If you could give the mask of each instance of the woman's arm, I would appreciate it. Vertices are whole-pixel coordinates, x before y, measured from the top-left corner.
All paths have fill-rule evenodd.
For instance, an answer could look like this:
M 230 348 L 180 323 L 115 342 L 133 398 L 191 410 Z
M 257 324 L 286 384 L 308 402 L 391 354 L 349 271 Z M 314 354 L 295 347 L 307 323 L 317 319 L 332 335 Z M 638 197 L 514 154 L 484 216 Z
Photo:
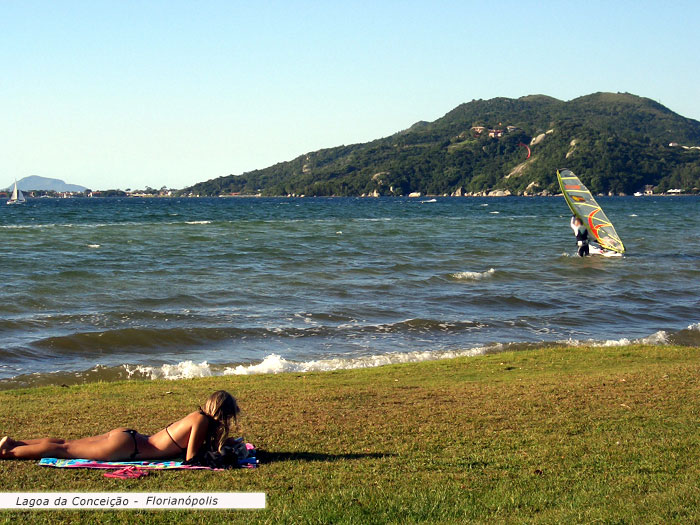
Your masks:
M 205 440 L 209 422 L 204 416 L 201 416 L 196 419 L 191 428 L 190 434 L 187 447 L 186 460 L 188 461 L 195 457 Z
M 573 216 L 571 217 L 570 226 L 575 234 L 573 235 L 577 235 L 578 231 L 578 227 L 575 224 L 575 217 Z

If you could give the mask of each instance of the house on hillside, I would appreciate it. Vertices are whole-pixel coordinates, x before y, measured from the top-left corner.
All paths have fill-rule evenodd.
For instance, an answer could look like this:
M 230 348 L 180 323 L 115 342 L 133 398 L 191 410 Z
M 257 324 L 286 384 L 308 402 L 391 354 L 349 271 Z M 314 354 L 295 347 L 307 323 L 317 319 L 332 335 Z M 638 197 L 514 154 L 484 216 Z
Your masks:
M 473 126 L 472 128 L 471 126 L 471 130 L 475 135 L 479 135 L 486 131 L 486 127 L 484 126 Z
M 509 125 L 505 127 L 508 133 L 510 133 L 515 131 L 519 129 L 517 126 Z
M 504 134 L 504 130 L 500 129 L 489 129 L 488 136 L 492 138 L 501 138 Z

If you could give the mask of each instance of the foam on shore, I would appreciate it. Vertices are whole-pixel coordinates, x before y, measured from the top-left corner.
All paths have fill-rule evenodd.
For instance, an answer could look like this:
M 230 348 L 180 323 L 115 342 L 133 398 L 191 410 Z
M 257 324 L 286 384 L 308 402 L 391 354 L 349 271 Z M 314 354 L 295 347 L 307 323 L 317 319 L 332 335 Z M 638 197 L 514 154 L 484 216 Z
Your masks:
M 276 354 L 267 355 L 260 364 L 240 365 L 233 367 L 229 367 L 224 370 L 224 375 L 243 375 L 288 372 L 316 372 L 349 369 L 369 368 L 393 364 L 422 362 L 423 361 L 455 358 L 460 357 L 481 355 L 485 353 L 487 347 L 480 347 L 467 350 L 433 351 L 418 351 L 403 353 L 392 353 L 352 358 L 333 358 L 298 362 L 290 361 Z
M 186 360 L 176 364 L 164 364 L 161 366 L 147 366 L 139 365 L 131 367 L 128 365 L 124 365 L 128 378 L 136 377 L 134 378 L 142 377 L 150 379 L 165 379 L 169 380 L 188 379 L 200 377 L 208 377 L 214 375 L 211 367 L 205 360 L 201 363 L 196 363 L 190 360 Z
M 209 364 L 206 360 L 198 364 L 190 360 L 174 364 L 166 364 L 159 366 L 123 365 L 129 379 L 141 378 L 154 380 L 159 379 L 173 380 L 226 375 L 274 374 L 288 372 L 320 372 L 338 370 L 368 368 L 393 364 L 407 363 L 481 355 L 487 350 L 496 350 L 502 345 L 493 345 L 488 347 L 479 347 L 466 350 L 420 351 L 382 354 L 351 358 L 333 358 L 305 361 L 291 361 L 277 354 L 270 354 L 258 363 L 230 366 Z
M 614 346 L 625 346 L 633 344 L 654 345 L 662 345 L 669 344 L 669 336 L 668 332 L 662 330 L 654 333 L 646 337 L 635 339 L 622 338 L 615 340 L 608 340 L 601 342 L 594 342 L 590 343 L 594 346 L 605 346 L 609 347 Z M 589 344 L 589 343 L 583 342 L 583 344 Z

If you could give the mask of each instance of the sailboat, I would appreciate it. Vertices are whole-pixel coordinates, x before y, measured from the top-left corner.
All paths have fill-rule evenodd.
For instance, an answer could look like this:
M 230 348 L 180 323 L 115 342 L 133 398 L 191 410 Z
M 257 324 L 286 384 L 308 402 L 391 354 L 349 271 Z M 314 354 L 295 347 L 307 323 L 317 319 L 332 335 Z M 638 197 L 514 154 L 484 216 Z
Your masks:
M 9 205 L 14 204 L 21 204 L 26 202 L 25 198 L 21 190 L 18 189 L 17 182 L 15 181 L 13 190 L 10 199 L 5 203 Z

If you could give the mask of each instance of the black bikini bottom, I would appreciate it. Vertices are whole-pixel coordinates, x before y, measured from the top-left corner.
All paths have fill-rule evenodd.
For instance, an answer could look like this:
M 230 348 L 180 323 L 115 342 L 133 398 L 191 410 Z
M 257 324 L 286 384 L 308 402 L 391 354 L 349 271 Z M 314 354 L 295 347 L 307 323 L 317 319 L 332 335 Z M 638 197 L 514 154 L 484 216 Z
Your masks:
M 134 444 L 134 451 L 130 456 L 130 460 L 134 460 L 139 453 L 136 436 L 137 432 L 132 429 L 128 429 L 123 431 L 125 433 L 130 434 L 133 440 Z

